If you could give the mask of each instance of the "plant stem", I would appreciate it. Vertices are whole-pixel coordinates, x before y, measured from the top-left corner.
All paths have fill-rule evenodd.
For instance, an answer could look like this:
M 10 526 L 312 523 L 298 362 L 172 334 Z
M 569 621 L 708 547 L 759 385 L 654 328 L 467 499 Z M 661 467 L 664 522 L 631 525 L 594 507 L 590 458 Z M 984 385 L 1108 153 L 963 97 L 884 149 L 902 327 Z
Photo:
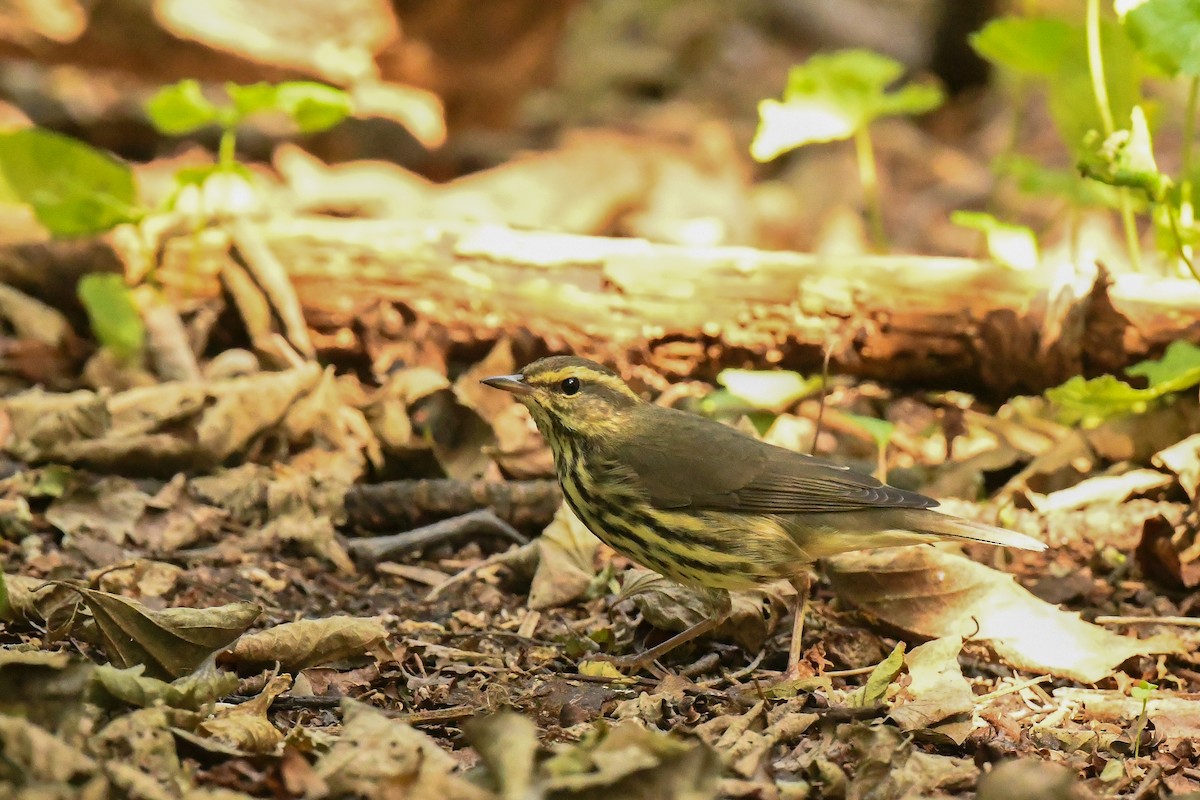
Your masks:
M 1103 63 L 1100 33 L 1099 0 L 1087 0 L 1086 15 L 1086 40 L 1089 71 L 1095 100 L 1106 137 L 1111 136 L 1116 130 L 1108 96 Z
M 1087 0 L 1086 13 L 1086 40 L 1089 71 L 1094 95 L 1106 138 L 1111 137 L 1115 130 L 1115 126 L 1108 95 L 1103 63 L 1100 30 L 1100 15 L 1099 0 Z M 1140 272 L 1142 267 L 1139 239 L 1131 201 L 1127 189 L 1119 189 L 1120 211 L 1128 250 L 1134 270 Z
M 1193 142 L 1195 132 L 1198 103 L 1200 96 L 1200 76 L 1194 76 L 1190 80 L 1185 114 L 1181 155 L 1181 171 L 1182 181 L 1191 182 L 1191 173 Z
M 883 218 L 873 144 L 867 126 L 862 126 L 855 134 L 855 141 L 857 164 L 864 195 L 864 201 L 868 217 L 871 237 L 875 249 L 881 252 L 887 250 L 887 239 L 883 223 Z
M 236 163 L 236 132 L 233 127 L 229 127 L 223 130 L 219 143 L 218 156 L 218 164 L 222 169 L 227 170 L 231 169 Z

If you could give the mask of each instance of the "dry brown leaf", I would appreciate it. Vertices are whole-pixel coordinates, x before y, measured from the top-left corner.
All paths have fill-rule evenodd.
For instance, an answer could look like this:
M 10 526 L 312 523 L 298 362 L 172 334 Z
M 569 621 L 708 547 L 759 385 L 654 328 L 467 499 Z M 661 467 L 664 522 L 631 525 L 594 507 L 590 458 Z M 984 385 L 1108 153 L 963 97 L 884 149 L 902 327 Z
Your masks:
M 260 63 L 300 70 L 335 83 L 352 82 L 375 72 L 373 56 L 397 38 L 399 27 L 390 4 L 381 0 L 353 0 L 332 4 L 318 0 L 214 0 L 201 7 L 183 0 L 154 0 L 154 15 L 161 25 L 176 36 L 194 40 Z
M 1173 483 L 1172 478 L 1166 474 L 1152 469 L 1136 469 L 1117 475 L 1104 475 L 1085 479 L 1070 487 L 1046 494 L 1029 491 L 1025 494 L 1036 511 L 1043 514 L 1092 506 L 1099 503 L 1120 503 L 1132 496 L 1145 494 L 1155 489 L 1160 489 Z
M 475 748 L 488 772 L 495 789 L 503 800 L 518 800 L 539 796 L 540 792 L 534 784 L 535 758 L 539 748 L 537 725 L 527 718 L 513 712 L 505 711 L 486 717 L 474 719 L 464 726 L 464 734 L 468 742 Z
M 779 736 L 779 729 L 766 726 L 766 701 L 759 700 L 749 711 L 739 715 L 725 714 L 714 718 L 696 727 L 693 732 L 718 752 L 726 766 L 739 776 L 749 778 L 762 772 L 764 764 Z
M 600 725 L 578 743 L 557 748 L 556 754 L 541 765 L 550 795 L 570 797 L 587 792 L 602 792 L 608 796 L 641 800 L 655 798 L 715 798 L 721 770 L 720 758 L 705 744 L 643 727 L 632 720 L 624 720 L 610 727 Z
M 1015 583 L 1013 577 L 934 547 L 918 546 L 863 553 L 850 553 L 829 559 L 829 575 L 837 595 L 888 625 L 914 635 L 930 638 L 960 636 L 987 643 L 998 655 L 1017 668 L 1093 683 L 1109 675 L 1125 660 L 1136 655 L 1182 651 L 1183 644 L 1174 636 L 1159 636 L 1142 640 L 1116 635 L 1042 601 Z
M 227 657 L 239 662 L 257 664 L 279 662 L 283 670 L 293 672 L 362 655 L 387 638 L 387 631 L 379 621 L 372 618 L 332 617 L 323 619 L 310 619 L 281 624 L 268 629 L 240 637 L 226 653 Z
M 105 477 L 86 485 L 79 481 L 72 481 L 65 495 L 53 502 L 46 512 L 47 521 L 69 536 L 98 536 L 108 542 L 123 544 L 131 537 L 150 500 L 150 496 L 142 491 L 130 480 L 114 476 Z
M 10 781 L 19 786 L 42 782 L 53 784 L 64 784 L 92 773 L 96 768 L 95 762 L 81 751 L 28 720 L 19 717 L 0 715 L 0 752 L 4 752 L 4 758 L 0 759 L 0 781 Z
M 529 593 L 527 604 L 530 609 L 544 609 L 563 605 L 581 597 L 588 588 L 595 576 L 595 554 L 600 543 L 564 503 L 559 508 L 554 518 L 535 543 L 538 554 L 538 562 Z
M 11 418 L 14 431 L 5 446 L 11 455 L 26 461 L 89 465 L 99 470 L 135 474 L 173 474 L 181 469 L 197 470 L 218 465 L 234 454 L 242 454 L 254 439 L 269 430 L 277 430 L 293 402 L 315 388 L 323 374 L 316 364 L 307 364 L 288 371 L 258 374 L 214 382 L 166 383 L 111 394 L 78 392 L 67 395 L 48 395 L 34 390 L 6 398 L 0 406 Z
M 930 730 L 947 737 L 959 746 L 969 736 L 973 727 L 971 717 L 974 706 L 974 695 L 959 666 L 958 655 L 962 646 L 962 638 L 955 636 L 938 639 L 922 644 L 908 653 L 904 659 L 911 681 L 904 691 L 905 700 L 894 705 L 888 716 L 905 731 Z
M 273 754 L 283 740 L 283 735 L 271 722 L 267 715 L 271 704 L 275 698 L 291 687 L 292 681 L 290 675 L 276 675 L 259 695 L 244 703 L 223 709 L 215 716 L 199 724 L 199 731 L 211 739 L 244 752 L 259 754 Z
M 0 603 L 0 619 L 6 622 L 49 623 L 51 627 L 58 627 L 62 617 L 72 615 L 78 603 L 78 595 L 70 588 L 64 585 L 20 575 L 4 574 L 3 580 L 6 591 L 5 602 Z
M 398 795 L 421 800 L 494 800 L 495 796 L 453 775 L 457 762 L 430 737 L 403 722 L 391 719 L 380 711 L 359 702 L 347 699 L 341 705 L 344 722 L 342 737 L 321 756 L 314 766 L 317 776 L 326 783 L 333 796 L 353 795 L 367 797 L 378 796 L 380 786 L 396 786 Z
M 62 730 L 60 726 L 69 721 L 78 721 L 81 705 L 87 697 L 90 680 L 95 668 L 92 664 L 62 652 L 0 648 L 0 715 L 21 717 L 50 730 Z
M 1090 800 L 1095 797 L 1085 786 L 1077 782 L 1072 770 L 1063 765 L 1029 758 L 1021 758 L 1000 763 L 990 772 L 981 777 L 978 786 L 978 800 Z
M 1142 525 L 1140 539 L 1134 552 L 1139 565 L 1146 575 L 1165 584 L 1190 589 L 1200 585 L 1200 548 L 1197 544 L 1200 533 L 1192 526 L 1180 523 L 1174 523 L 1166 515 L 1161 514 L 1145 519 Z
M 196 710 L 234 692 L 239 682 L 235 673 L 203 668 L 170 683 L 146 676 L 143 664 L 122 670 L 106 664 L 96 666 L 92 674 L 93 692 L 92 702 L 101 703 L 104 694 L 124 704 L 147 707 L 160 703 L 172 708 Z
M 413 86 L 385 81 L 361 80 L 349 87 L 354 103 L 354 116 L 362 118 L 375 117 L 394 120 L 405 127 L 422 145 L 431 150 L 439 148 L 446 141 L 447 131 L 443 105 L 440 98 L 432 92 Z
M 848 742 L 853 750 L 854 773 L 846 790 L 846 797 L 861 798 L 886 797 L 895 798 L 940 796 L 971 785 L 977 777 L 979 770 L 970 759 L 926 753 L 915 747 L 911 739 L 891 725 L 852 723 L 838 727 L 834 737 L 838 742 Z
M 1154 690 L 1144 704 L 1147 718 L 1154 727 L 1155 737 L 1158 741 L 1177 742 L 1183 741 L 1194 742 L 1200 741 L 1200 697 L 1196 693 L 1184 694 Z M 1138 718 L 1142 711 L 1142 702 L 1129 695 L 1119 691 L 1063 687 L 1054 691 L 1055 698 L 1081 704 L 1092 720 L 1127 725 Z
M 262 612 L 259 606 L 243 602 L 202 609 L 176 607 L 153 611 L 135 600 L 118 595 L 73 586 L 82 596 L 96 623 L 105 652 L 118 667 L 126 668 L 145 663 L 148 676 L 162 678 L 177 678 L 192 671 L 214 652 L 227 645 L 245 631 Z
M 1180 484 L 1191 500 L 1196 501 L 1200 491 L 1200 434 L 1195 434 L 1167 448 L 1161 450 L 1152 457 L 1152 463 L 1167 468 L 1176 475 Z

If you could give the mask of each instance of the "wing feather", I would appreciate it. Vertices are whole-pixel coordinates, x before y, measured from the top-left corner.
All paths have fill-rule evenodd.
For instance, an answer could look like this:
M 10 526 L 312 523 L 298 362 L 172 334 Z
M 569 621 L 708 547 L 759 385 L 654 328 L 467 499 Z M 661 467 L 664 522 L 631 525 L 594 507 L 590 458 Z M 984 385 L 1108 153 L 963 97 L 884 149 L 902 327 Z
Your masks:
M 656 507 L 723 510 L 775 514 L 852 511 L 875 508 L 933 508 L 938 502 L 923 495 L 889 486 L 869 476 L 829 462 L 758 441 L 730 427 L 688 413 L 654 406 L 649 414 L 641 415 L 645 425 L 640 434 L 613 444 L 614 460 L 629 467 Z

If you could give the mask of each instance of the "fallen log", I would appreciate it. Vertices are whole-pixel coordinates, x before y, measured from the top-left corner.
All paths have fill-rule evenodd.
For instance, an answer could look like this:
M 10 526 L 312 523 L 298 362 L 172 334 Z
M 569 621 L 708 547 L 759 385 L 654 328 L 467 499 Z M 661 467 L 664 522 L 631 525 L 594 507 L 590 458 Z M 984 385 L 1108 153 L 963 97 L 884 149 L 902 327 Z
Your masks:
M 735 247 L 682 247 L 645 241 L 560 234 L 457 221 L 371 221 L 312 217 L 282 217 L 251 226 L 286 270 L 319 351 L 371 360 L 383 340 L 477 356 L 500 337 L 523 329 L 534 339 L 531 350 L 569 350 L 676 377 L 708 377 L 726 366 L 778 367 L 809 373 L 819 370 L 828 349 L 833 372 L 893 382 L 981 391 L 997 397 L 1042 390 L 1077 374 L 1117 373 L 1130 364 L 1157 355 L 1176 338 L 1200 341 L 1200 282 L 1127 274 L 1111 276 L 1093 265 L 1021 273 L 981 260 L 916 256 L 826 256 Z M 40 243 L 0 247 L 0 279 L 54 304 L 73 303 L 73 283 L 86 268 L 113 270 L 121 263 L 109 238 L 86 243 Z M 232 237 L 206 235 L 203 247 L 189 234 L 167 241 L 158 275 L 166 287 L 186 285 L 191 301 L 220 291 L 218 282 L 195 279 L 220 274 Z M 383 307 L 399 322 L 388 331 L 370 328 Z
M 1074 375 L 1112 372 L 1159 352 L 1177 338 L 1200 340 L 1200 283 L 1135 275 L 1110 276 L 1096 266 L 1047 272 L 1018 272 L 978 260 L 914 256 L 825 257 L 799 253 L 660 245 L 641 240 L 576 236 L 457 222 L 393 222 L 282 218 L 266 224 L 261 233 L 291 275 L 310 323 L 327 330 L 350 326 L 371 303 L 399 303 L 416 318 L 444 329 L 452 342 L 487 342 L 514 328 L 524 328 L 553 347 L 647 364 L 678 375 L 710 375 L 718 367 L 736 365 L 775 366 L 809 372 L 819 369 L 827 348 L 834 371 L 889 381 L 985 390 L 998 395 L 1045 389 Z

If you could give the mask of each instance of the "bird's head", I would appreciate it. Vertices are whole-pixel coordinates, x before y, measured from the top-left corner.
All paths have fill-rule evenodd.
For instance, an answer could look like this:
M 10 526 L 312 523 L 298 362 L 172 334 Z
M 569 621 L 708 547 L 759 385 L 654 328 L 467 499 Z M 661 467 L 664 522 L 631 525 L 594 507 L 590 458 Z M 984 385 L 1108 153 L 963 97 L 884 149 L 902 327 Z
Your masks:
M 643 401 L 610 369 L 586 359 L 569 356 L 553 356 L 533 362 L 515 374 L 490 377 L 481 381 L 486 385 L 510 392 L 528 408 L 537 426 L 553 447 L 557 446 L 559 437 L 564 435 L 586 439 L 600 438 L 621 428 L 623 416 Z

